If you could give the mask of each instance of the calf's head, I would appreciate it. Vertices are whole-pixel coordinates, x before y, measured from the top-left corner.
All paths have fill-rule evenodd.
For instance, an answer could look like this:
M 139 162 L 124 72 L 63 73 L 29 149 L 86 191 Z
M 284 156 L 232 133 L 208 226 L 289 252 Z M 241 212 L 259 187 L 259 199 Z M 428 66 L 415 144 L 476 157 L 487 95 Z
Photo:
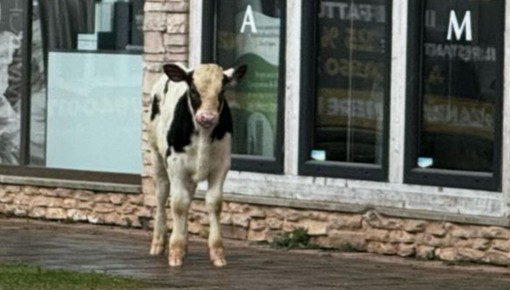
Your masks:
M 225 88 L 235 86 L 239 80 L 243 78 L 247 70 L 247 66 L 243 65 L 237 68 L 232 68 L 224 70 L 219 66 L 215 64 L 203 64 L 199 65 L 192 71 L 188 72 L 179 66 L 174 64 L 167 64 L 163 66 L 164 73 L 174 82 L 179 82 L 184 81 L 189 85 L 188 94 L 188 102 L 194 115 L 195 121 L 199 126 L 205 129 L 214 127 L 218 122 L 220 113 L 225 101 L 223 93 Z

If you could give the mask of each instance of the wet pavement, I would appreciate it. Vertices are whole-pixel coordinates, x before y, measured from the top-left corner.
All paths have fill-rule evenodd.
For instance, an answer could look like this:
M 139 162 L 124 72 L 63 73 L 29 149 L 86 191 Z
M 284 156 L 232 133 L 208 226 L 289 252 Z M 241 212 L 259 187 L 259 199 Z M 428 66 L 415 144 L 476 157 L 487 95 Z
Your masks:
M 228 264 L 226 268 L 215 268 L 209 264 L 206 243 L 203 239 L 192 239 L 184 267 L 175 269 L 168 267 L 166 256 L 153 257 L 149 255 L 150 231 L 83 224 L 62 224 L 29 220 L 0 218 L 0 263 L 20 262 L 45 267 L 89 272 L 93 271 L 142 279 L 154 283 L 154 289 L 262 289 L 401 289 L 471 289 L 510 290 L 510 268 L 476 265 L 449 265 L 436 261 L 421 261 L 363 253 L 348 253 L 326 252 L 314 250 L 304 251 L 289 251 L 275 250 L 267 247 L 249 245 L 243 242 L 226 241 L 226 248 Z

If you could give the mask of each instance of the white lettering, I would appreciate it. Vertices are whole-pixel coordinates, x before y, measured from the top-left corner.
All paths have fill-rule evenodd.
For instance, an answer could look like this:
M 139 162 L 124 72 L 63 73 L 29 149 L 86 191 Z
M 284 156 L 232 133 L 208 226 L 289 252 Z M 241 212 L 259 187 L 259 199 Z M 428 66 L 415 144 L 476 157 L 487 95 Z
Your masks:
M 453 11 L 450 11 L 450 16 L 447 36 L 447 40 L 452 40 L 452 30 L 455 34 L 455 36 L 458 41 L 462 36 L 464 30 L 466 30 L 466 40 L 468 41 L 472 41 L 472 32 L 471 19 L 471 15 L 470 11 L 466 11 L 460 27 L 455 11 L 451 10 Z
M 251 30 L 252 33 L 257 33 L 257 30 L 254 17 L 253 15 L 253 11 L 251 5 L 247 5 L 247 8 L 244 17 L 240 32 L 242 33 L 246 32 L 245 31 L 246 26 L 249 26 Z

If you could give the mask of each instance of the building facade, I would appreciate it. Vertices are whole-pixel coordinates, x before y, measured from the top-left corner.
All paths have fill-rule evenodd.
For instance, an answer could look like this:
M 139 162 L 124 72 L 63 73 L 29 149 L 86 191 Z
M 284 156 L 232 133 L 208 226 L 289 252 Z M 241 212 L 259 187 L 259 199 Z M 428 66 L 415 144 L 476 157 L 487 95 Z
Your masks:
M 233 165 L 226 182 L 222 217 L 223 235 L 227 238 L 264 242 L 272 241 L 277 234 L 300 227 L 307 228 L 314 242 L 322 246 L 453 261 L 471 261 L 510 265 L 510 152 L 510 123 L 505 117 L 510 108 L 503 98 L 508 92 L 507 16 L 510 12 L 505 1 L 365 0 L 361 1 L 203 0 L 88 1 L 84 0 L 0 1 L 0 70 L 0 112 L 0 198 L 0 211 L 3 215 L 151 228 L 155 199 L 146 129 L 150 111 L 150 88 L 161 73 L 162 63 L 183 62 L 193 66 L 202 62 L 216 62 L 228 67 L 248 63 L 249 73 L 240 85 L 226 94 L 234 115 Z M 189 217 L 189 232 L 203 236 L 209 230 L 201 185 Z

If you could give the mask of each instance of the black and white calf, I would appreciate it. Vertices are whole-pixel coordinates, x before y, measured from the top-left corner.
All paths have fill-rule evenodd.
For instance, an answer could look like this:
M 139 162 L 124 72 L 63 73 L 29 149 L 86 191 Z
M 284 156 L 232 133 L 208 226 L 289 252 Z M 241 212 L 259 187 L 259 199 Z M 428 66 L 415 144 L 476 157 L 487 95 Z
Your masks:
M 168 64 L 163 67 L 165 74 L 155 85 L 152 91 L 152 105 L 149 130 L 149 137 L 152 150 L 157 200 L 157 210 L 150 253 L 154 255 L 163 254 L 167 229 L 166 223 L 167 219 L 165 207 L 169 194 L 171 195 L 171 206 L 173 221 L 173 228 L 169 243 L 169 266 L 181 266 L 187 249 L 187 219 L 189 207 L 199 181 L 207 180 L 206 204 L 209 214 L 210 223 L 208 244 L 211 261 L 216 266 L 226 266 L 220 229 L 219 216 L 221 212 L 223 183 L 230 166 L 231 138 L 233 125 L 229 107 L 224 97 L 224 89 L 234 85 L 246 74 L 247 66 L 225 70 L 214 64 L 201 64 L 191 71 L 174 64 Z

